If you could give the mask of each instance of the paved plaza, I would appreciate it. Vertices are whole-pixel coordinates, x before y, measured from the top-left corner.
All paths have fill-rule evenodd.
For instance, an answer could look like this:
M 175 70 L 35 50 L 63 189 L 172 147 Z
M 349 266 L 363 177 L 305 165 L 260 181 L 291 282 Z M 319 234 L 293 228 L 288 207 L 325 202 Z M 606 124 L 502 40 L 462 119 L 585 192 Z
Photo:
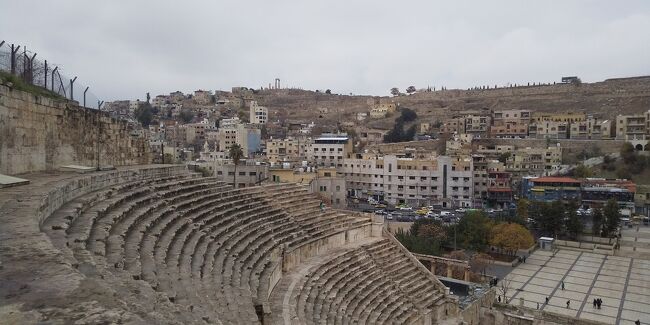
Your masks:
M 524 298 L 524 305 L 531 308 L 539 308 L 545 311 L 613 324 L 633 324 L 638 318 L 644 324 L 650 323 L 650 261 L 633 258 L 613 256 L 566 250 L 560 250 L 556 252 L 537 250 L 505 278 L 511 280 L 508 292 L 509 304 L 516 305 L 520 304 L 520 298 Z M 601 309 L 594 308 L 592 301 L 597 298 L 603 299 Z M 563 280 L 565 289 L 560 288 Z M 550 301 L 545 304 L 546 296 Z M 571 301 L 568 309 L 566 302 Z

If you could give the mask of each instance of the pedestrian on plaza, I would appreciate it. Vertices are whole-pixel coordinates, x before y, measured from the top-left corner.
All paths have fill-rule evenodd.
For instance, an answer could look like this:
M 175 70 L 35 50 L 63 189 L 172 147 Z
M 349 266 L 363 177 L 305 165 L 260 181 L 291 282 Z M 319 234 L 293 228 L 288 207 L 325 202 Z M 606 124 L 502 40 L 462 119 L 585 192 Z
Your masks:
M 561 289 L 564 290 L 565 290 L 565 284 L 562 280 L 561 282 Z
M 526 257 L 524 254 L 523 259 L 523 263 L 526 263 Z
M 548 304 L 549 301 L 549 297 L 546 297 L 545 300 L 545 304 Z
M 597 306 L 597 299 L 594 299 L 593 302 L 593 308 L 596 308 Z
M 539 306 L 540 308 L 538 301 L 537 303 L 537 308 L 539 311 Z
M 567 300 L 566 305 L 567 307 L 565 308 L 569 309 L 570 307 L 570 300 Z
M 635 325 L 641 325 L 641 323 L 639 319 L 638 318 L 635 322 Z
M 601 297 L 600 299 L 599 297 L 598 300 L 597 305 L 598 309 L 601 309 L 602 301 Z

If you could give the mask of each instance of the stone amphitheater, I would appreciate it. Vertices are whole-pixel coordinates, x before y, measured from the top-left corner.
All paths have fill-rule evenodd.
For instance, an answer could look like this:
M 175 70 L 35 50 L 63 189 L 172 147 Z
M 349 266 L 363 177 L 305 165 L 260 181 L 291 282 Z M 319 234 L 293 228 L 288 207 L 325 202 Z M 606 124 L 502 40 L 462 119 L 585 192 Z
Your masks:
M 383 324 L 458 324 L 459 310 L 457 298 L 383 228 L 382 221 L 371 215 L 319 208 L 320 201 L 304 187 L 292 184 L 273 184 L 236 189 L 216 180 L 187 170 L 185 166 L 167 165 L 122 167 L 115 170 L 80 174 L 68 172 L 33 173 L 25 176 L 31 184 L 0 189 L 0 323 L 17 324 Z

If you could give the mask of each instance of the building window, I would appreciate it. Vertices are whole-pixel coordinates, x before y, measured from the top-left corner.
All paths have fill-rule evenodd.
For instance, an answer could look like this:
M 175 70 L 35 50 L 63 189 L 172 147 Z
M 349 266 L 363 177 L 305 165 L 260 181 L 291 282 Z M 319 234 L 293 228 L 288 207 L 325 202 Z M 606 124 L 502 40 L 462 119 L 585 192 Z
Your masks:
M 337 184 L 336 189 L 337 192 L 340 191 L 340 186 L 338 185 Z

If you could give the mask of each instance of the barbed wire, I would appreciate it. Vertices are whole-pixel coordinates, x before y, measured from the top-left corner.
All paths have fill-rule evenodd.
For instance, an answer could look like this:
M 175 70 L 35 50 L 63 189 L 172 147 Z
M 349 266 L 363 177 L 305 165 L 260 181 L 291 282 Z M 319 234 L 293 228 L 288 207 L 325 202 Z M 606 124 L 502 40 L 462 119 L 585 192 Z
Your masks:
M 91 91 L 89 86 L 77 80 L 76 76 L 71 78 L 63 73 L 63 68 L 59 65 L 51 62 L 45 59 L 41 60 L 38 54 L 29 50 L 24 46 L 9 44 L 4 41 L 0 41 L 0 69 L 15 76 L 20 78 L 25 82 L 48 90 L 68 99 L 77 101 L 82 106 L 93 109 L 97 109 L 102 103 L 96 95 Z

